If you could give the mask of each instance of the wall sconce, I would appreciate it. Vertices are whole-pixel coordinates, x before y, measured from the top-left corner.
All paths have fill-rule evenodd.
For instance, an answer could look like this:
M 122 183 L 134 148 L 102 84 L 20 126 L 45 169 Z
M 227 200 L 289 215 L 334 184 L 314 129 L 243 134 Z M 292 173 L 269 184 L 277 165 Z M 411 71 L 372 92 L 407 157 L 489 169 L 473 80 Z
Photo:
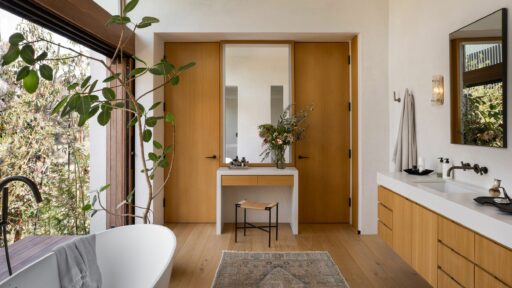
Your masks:
M 440 104 L 440 105 L 444 104 L 444 77 L 441 75 L 434 75 L 432 79 L 432 97 L 431 102 L 436 104 Z

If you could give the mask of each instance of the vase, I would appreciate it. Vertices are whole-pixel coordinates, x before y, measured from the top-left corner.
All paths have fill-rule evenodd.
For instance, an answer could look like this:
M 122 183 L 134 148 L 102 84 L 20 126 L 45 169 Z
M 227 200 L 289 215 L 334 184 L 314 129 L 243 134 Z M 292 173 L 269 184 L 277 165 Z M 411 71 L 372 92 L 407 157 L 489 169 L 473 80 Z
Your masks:
M 272 150 L 272 160 L 274 164 L 275 162 L 276 168 L 280 169 L 284 169 L 286 168 L 285 161 L 285 153 L 286 147 L 284 146 L 279 146 Z

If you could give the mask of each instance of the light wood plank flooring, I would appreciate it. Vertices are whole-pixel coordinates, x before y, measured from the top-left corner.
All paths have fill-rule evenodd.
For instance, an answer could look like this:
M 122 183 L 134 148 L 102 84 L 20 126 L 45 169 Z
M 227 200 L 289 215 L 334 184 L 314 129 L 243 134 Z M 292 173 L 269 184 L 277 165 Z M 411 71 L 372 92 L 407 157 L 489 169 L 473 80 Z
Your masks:
M 267 233 L 254 229 L 249 229 L 245 238 L 239 229 L 239 243 L 234 243 L 234 230 L 232 225 L 226 224 L 222 236 L 215 235 L 215 224 L 167 224 L 176 234 L 178 243 L 171 281 L 171 287 L 210 287 L 214 277 L 223 250 L 256 251 L 328 251 L 331 255 L 349 284 L 351 288 L 367 287 L 429 287 L 429 285 L 376 236 L 358 236 L 349 225 L 337 224 L 301 224 L 299 236 L 293 236 L 289 225 L 285 224 L 280 225 L 279 241 L 273 241 L 271 249 L 267 247 Z

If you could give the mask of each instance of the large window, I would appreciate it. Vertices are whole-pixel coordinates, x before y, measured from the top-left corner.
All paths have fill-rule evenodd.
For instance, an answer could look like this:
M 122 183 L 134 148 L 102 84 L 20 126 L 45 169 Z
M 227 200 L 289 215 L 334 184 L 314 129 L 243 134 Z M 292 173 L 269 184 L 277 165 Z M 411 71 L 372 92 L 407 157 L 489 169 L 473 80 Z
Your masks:
M 38 184 L 44 200 L 42 204 L 36 205 L 30 192 L 22 186 L 11 185 L 9 211 L 10 216 L 8 229 L 10 241 L 17 241 L 26 235 L 35 234 L 55 235 L 64 234 L 85 234 L 89 232 L 90 226 L 89 216 L 81 209 L 89 203 L 89 191 L 105 181 L 105 168 L 89 165 L 98 154 L 104 161 L 105 139 L 97 125 L 78 127 L 78 118 L 75 114 L 65 118 L 52 116 L 50 112 L 66 91 L 68 85 L 91 73 L 101 80 L 106 76 L 103 68 L 91 65 L 88 60 L 80 57 L 73 57 L 64 49 L 42 44 L 36 47 L 36 56 L 44 50 L 49 52 L 48 59 L 60 59 L 56 61 L 47 61 L 54 69 L 54 78 L 53 82 L 41 81 L 40 87 L 36 93 L 29 94 L 19 87 L 15 72 L 23 65 L 22 61 L 0 69 L 0 179 L 14 175 L 22 175 L 31 178 Z M 46 38 L 89 54 L 93 52 L 41 27 L 0 9 L 0 55 L 4 54 L 8 48 L 7 37 L 17 31 L 34 38 Z M 103 142 L 95 145 L 93 150 L 97 155 L 90 155 L 90 132 L 99 134 Z

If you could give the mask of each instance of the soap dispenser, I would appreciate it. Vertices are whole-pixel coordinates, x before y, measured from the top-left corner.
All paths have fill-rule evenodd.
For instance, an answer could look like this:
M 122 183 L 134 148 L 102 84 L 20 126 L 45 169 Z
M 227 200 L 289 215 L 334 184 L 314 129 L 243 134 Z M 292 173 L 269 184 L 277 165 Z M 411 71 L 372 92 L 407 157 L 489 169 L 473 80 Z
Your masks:
M 443 175 L 443 166 L 444 158 L 442 157 L 440 157 L 436 159 L 440 159 L 439 160 L 437 163 L 436 173 L 437 177 L 441 178 Z
M 451 165 L 449 158 L 446 158 L 442 166 L 442 173 L 443 179 L 451 179 L 450 175 L 449 177 L 448 174 L 448 170 L 450 169 Z

